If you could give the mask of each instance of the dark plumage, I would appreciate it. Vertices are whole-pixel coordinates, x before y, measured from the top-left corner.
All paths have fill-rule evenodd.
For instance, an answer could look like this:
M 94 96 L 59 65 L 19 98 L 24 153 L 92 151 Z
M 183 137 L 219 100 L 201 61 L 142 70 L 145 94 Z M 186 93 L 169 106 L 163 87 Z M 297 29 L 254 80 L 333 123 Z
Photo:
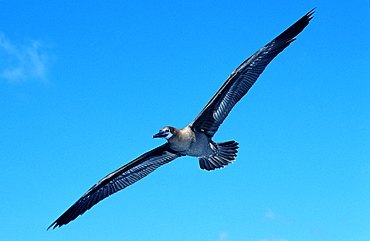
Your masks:
M 144 154 L 117 170 L 105 177 L 91 188 L 52 224 L 48 228 L 55 228 L 66 224 L 73 220 L 103 199 L 116 192 L 125 188 L 146 176 L 160 166 L 169 162 L 181 156 L 187 155 L 198 157 L 201 169 L 212 170 L 223 167 L 233 161 L 236 156 L 238 145 L 235 141 L 231 141 L 219 143 L 212 142 L 212 138 L 231 110 L 234 106 L 248 91 L 269 63 L 294 40 L 297 35 L 307 26 L 312 18 L 314 11 L 312 10 L 305 15 L 285 31 L 246 60 L 235 70 L 234 70 L 222 86 L 206 105 L 196 118 L 187 126 L 182 129 L 177 129 L 173 127 L 163 127 L 154 137 L 162 137 L 167 139 L 167 143 L 152 150 Z

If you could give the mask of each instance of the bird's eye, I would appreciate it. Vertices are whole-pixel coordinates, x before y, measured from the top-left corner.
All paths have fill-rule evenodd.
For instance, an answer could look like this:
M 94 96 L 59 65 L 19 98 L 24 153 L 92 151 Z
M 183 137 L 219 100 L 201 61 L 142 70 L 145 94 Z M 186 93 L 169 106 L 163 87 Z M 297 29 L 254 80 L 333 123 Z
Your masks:
M 165 132 L 169 133 L 170 131 L 170 129 L 165 129 Z

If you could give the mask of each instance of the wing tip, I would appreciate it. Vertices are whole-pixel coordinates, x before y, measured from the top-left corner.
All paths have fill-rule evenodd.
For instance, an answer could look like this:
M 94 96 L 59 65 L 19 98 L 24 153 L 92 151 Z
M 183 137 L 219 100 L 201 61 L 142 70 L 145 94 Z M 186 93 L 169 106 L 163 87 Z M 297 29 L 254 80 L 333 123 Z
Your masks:
M 313 8 L 308 12 L 300 19 L 304 20 L 307 24 L 314 18 L 314 14 L 316 10 L 316 7 Z
M 305 15 L 311 19 L 313 18 L 313 14 L 314 14 L 317 7 L 315 7 L 313 8 Z
M 54 229 L 61 226 L 60 223 L 59 225 L 57 221 L 55 221 L 47 228 L 47 232 L 50 228 Z
M 309 12 L 308 11 L 304 17 L 303 15 L 303 18 L 307 18 L 307 23 L 315 17 L 313 16 L 316 10 L 316 7 L 312 8 Z
M 313 19 L 316 8 L 317 7 L 315 7 L 308 12 L 302 17 L 272 41 L 278 41 L 278 42 L 287 44 L 285 47 L 291 43 L 295 40 L 297 35 L 301 33 L 307 26 L 310 22 L 311 19 Z

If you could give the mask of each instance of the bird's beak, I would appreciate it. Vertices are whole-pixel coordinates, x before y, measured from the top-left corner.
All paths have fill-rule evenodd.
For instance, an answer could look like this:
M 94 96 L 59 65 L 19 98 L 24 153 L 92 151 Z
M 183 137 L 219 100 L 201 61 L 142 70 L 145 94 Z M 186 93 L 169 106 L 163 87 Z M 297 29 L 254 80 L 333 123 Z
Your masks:
M 157 134 L 153 135 L 153 139 L 154 138 L 166 137 L 166 133 L 162 131 L 158 132 Z

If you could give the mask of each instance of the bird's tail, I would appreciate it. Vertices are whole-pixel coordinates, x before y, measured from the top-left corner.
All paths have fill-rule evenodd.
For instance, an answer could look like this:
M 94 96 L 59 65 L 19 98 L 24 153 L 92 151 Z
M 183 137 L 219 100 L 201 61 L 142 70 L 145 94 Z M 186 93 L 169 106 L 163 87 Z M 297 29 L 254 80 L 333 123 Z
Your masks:
M 214 170 L 214 169 L 223 167 L 227 165 L 233 161 L 237 155 L 236 155 L 238 147 L 238 143 L 234 141 L 227 141 L 229 142 L 215 143 L 216 150 L 215 154 L 207 157 L 200 157 L 199 160 L 200 168 L 207 170 Z

